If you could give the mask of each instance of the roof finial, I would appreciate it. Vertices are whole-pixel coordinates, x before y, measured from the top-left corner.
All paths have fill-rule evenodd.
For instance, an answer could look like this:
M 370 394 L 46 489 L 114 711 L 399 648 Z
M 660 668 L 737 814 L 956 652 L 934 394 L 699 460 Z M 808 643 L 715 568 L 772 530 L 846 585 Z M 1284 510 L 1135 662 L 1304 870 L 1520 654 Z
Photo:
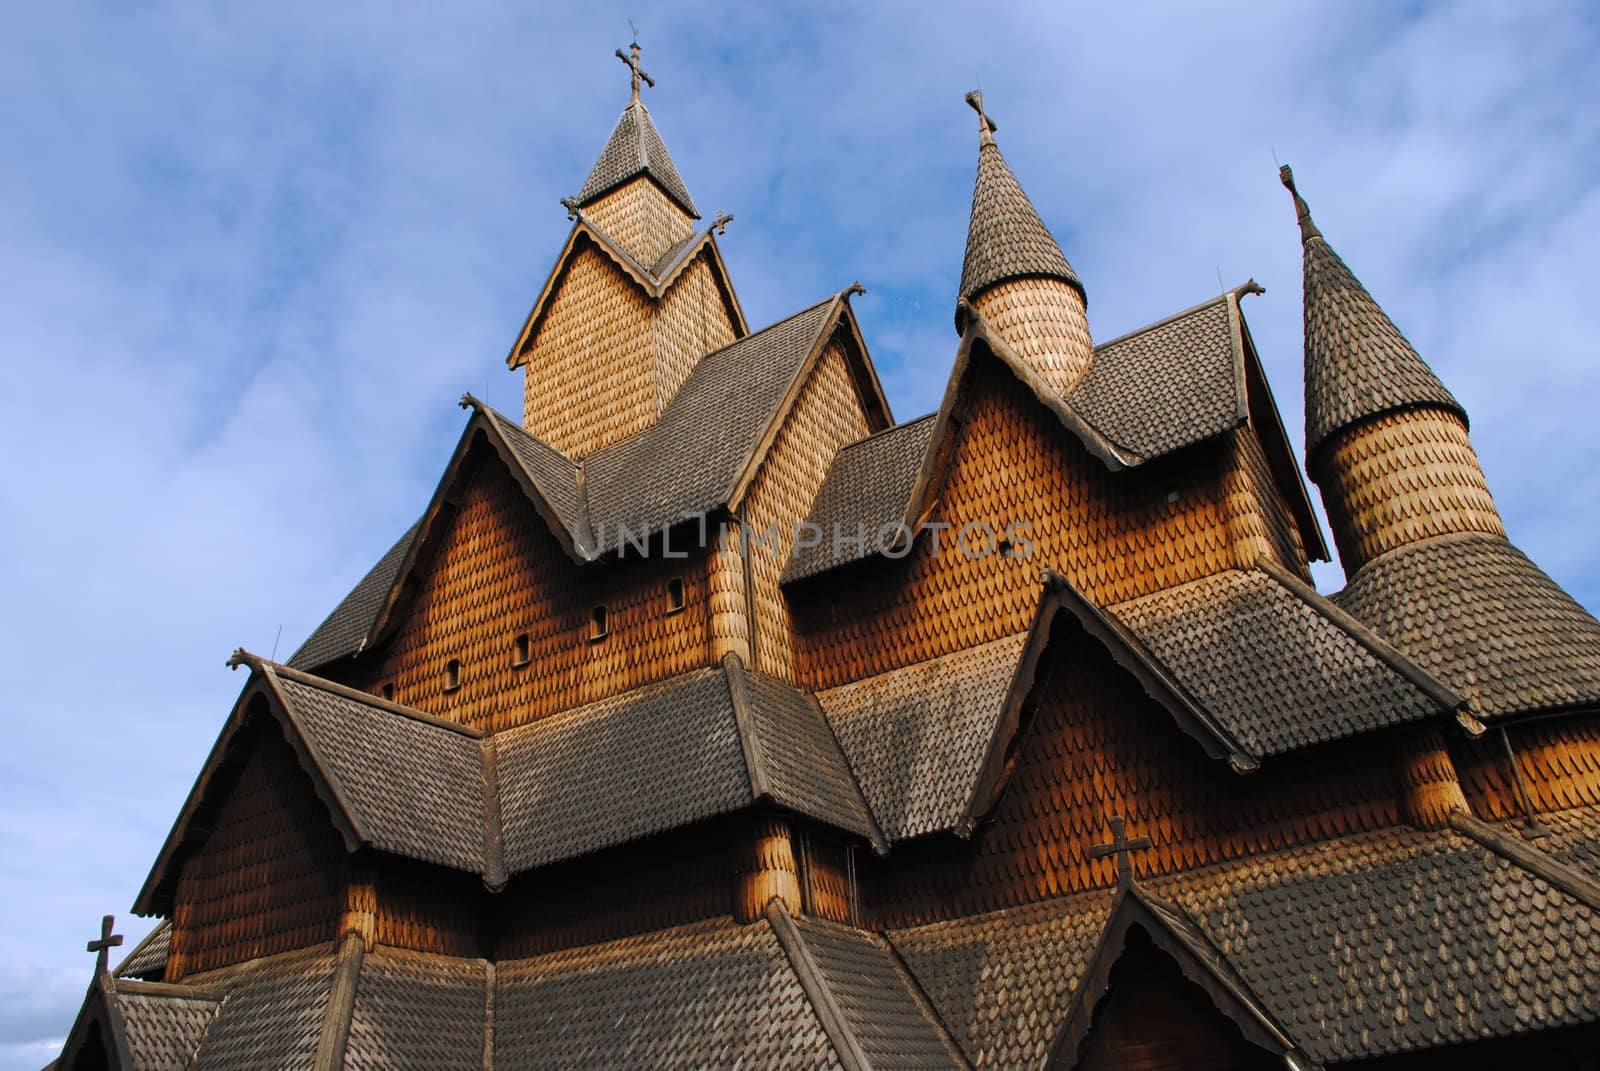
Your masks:
M 965 101 L 978 113 L 980 120 L 980 146 L 994 145 L 993 133 L 997 131 L 997 126 L 984 110 L 982 92 L 974 90 L 966 94 Z
M 635 40 L 629 45 L 629 51 L 625 53 L 621 47 L 617 49 L 615 55 L 629 67 L 631 72 L 631 90 L 630 105 L 640 102 L 641 80 L 654 89 L 656 83 L 650 75 L 641 69 L 639 62 L 640 47 L 636 39 L 637 32 L 635 28 Z
M 1309 206 L 1297 191 L 1291 167 L 1286 164 L 1280 166 L 1280 181 L 1292 193 L 1303 241 L 1308 241 L 1313 237 L 1321 237 L 1321 233 L 1312 220 Z
M 102 918 L 100 939 L 87 942 L 87 951 L 97 953 L 96 970 L 97 974 L 106 972 L 108 968 L 108 949 L 123 945 L 123 935 L 113 933 L 114 923 L 114 916 L 107 915 Z

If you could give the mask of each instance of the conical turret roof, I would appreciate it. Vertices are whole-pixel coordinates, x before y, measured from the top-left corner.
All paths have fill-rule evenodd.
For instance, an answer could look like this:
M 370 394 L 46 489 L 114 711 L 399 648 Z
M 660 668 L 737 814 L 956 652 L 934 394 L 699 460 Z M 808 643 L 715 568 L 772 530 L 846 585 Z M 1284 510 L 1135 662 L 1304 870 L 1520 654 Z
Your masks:
M 693 218 L 701 218 L 643 102 L 635 95 L 621 115 L 606 145 L 575 200 L 581 208 L 636 177 L 647 176 L 657 183 L 665 193 Z
M 970 302 L 977 294 L 995 284 L 1012 278 L 1045 277 L 1061 279 L 1082 291 L 1082 284 L 1048 229 L 1013 174 L 992 137 L 995 126 L 981 110 L 981 98 L 972 93 L 968 100 L 980 113 L 981 143 L 959 296 Z
M 1303 239 L 1306 452 L 1308 458 L 1334 434 L 1356 422 L 1394 410 L 1424 406 L 1447 408 L 1467 419 L 1464 409 L 1345 264 L 1313 223 L 1308 206 L 1295 189 L 1291 168 L 1283 165 L 1280 178 L 1294 196 Z

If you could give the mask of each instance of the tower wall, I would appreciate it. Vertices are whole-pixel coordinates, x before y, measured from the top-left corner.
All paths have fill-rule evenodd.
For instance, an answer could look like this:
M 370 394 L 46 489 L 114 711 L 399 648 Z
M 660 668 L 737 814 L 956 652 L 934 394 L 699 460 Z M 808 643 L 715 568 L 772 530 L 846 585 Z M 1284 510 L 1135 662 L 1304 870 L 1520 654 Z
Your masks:
M 1078 289 L 1060 279 L 1031 277 L 1004 281 L 979 292 L 972 301 L 974 309 L 1064 398 L 1087 370 L 1093 353 L 1083 296 Z
M 689 236 L 693 230 L 693 220 L 653 182 L 640 176 L 598 199 L 583 209 L 584 215 L 644 267 L 650 268 L 676 243 Z
M 1318 451 L 1311 464 L 1313 478 L 1318 482 L 1346 576 L 1351 575 L 1373 558 L 1396 547 L 1434 536 L 1470 532 L 1506 535 L 1463 421 L 1455 412 L 1427 407 L 1389 412 L 1342 430 Z

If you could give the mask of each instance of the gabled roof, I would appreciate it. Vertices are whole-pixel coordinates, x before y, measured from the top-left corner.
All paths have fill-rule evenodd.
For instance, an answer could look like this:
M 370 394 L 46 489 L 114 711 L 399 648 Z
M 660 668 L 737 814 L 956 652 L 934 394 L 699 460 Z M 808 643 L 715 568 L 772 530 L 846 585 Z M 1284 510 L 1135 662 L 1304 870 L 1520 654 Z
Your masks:
M 709 225 L 674 244 L 652 265 L 643 265 L 578 209 L 575 223 L 524 323 L 507 357 L 508 367 L 515 368 L 523 364 L 530 341 L 536 336 L 570 262 L 581 250 L 593 248 L 605 256 L 652 301 L 664 297 L 695 259 L 703 255 L 713 274 L 736 337 L 745 335 L 749 330 L 715 236 L 715 225 Z
M 559 714 L 501 734 L 494 741 L 507 866 L 512 873 L 554 863 L 766 802 L 866 839 L 881 848 L 885 845 L 816 701 L 788 684 L 744 668 L 736 655 L 729 654 L 720 667 L 699 670 Z
M 1029 277 L 1050 277 L 1066 282 L 1082 292 L 1083 286 L 1049 230 L 1016 179 L 991 136 L 992 127 L 985 116 L 983 127 L 959 296 L 968 303 L 983 290 L 1009 279 Z M 957 331 L 964 328 L 958 313 Z
M 1306 453 L 1308 461 L 1333 434 L 1357 422 L 1392 410 L 1428 405 L 1449 409 L 1468 419 L 1462 407 L 1335 252 L 1312 221 L 1309 209 L 1295 188 L 1291 170 L 1282 166 L 1281 179 L 1294 197 L 1303 241 Z
M 1331 600 L 1472 702 L 1474 710 L 1487 721 L 1535 711 L 1600 707 L 1600 623 L 1535 564 L 1501 536 L 1474 533 L 1433 537 L 1395 548 L 1366 563 Z
M 1600 1020 L 1600 912 L 1517 863 L 1450 829 L 1428 832 L 1399 827 L 1340 838 L 1132 883 L 1127 890 L 1102 889 L 967 918 L 891 932 L 888 937 L 972 1063 L 1001 1070 L 1045 1067 L 1046 1055 L 1077 1037 L 1120 947 L 1117 936 L 1137 923 L 1186 968 L 1259 1045 L 1300 1054 L 1300 1065 L 1327 1064 Z
M 168 913 L 182 861 L 203 845 L 208 834 L 205 816 L 221 803 L 246 757 L 232 745 L 246 725 L 256 719 L 271 718 L 281 730 L 349 851 L 367 847 L 453 868 L 481 873 L 492 881 L 500 870 L 485 812 L 485 756 L 479 733 L 418 711 L 240 652 L 234 663 L 250 665 L 251 674 L 134 904 L 139 914 Z
M 606 145 L 575 199 L 579 206 L 587 205 L 639 175 L 648 177 L 693 218 L 701 218 L 643 102 L 635 97 L 623 111 Z
M 54 1067 L 107 1067 L 112 1071 L 185 1071 L 191 1064 L 219 1009 L 224 994 L 214 990 L 188 985 L 171 985 L 116 978 L 102 969 L 96 972 Z
M 1312 557 L 1327 558 L 1320 531 L 1286 437 L 1270 403 L 1270 392 L 1239 307 L 1241 295 L 1262 291 L 1253 281 L 1171 317 L 1097 346 L 1087 372 L 1068 396 L 1062 399 L 976 312 L 970 317 L 940 408 L 935 414 L 840 449 L 807 519 L 821 532 L 867 533 L 865 542 L 823 540 L 811 546 L 796 544 L 782 578 L 790 584 L 898 546 L 880 546 L 876 535 L 907 529 L 915 533 L 940 489 L 955 451 L 950 448 L 971 398 L 970 380 L 981 360 L 994 359 L 1011 372 L 1112 472 L 1133 468 L 1222 435 L 1249 422 L 1251 386 L 1267 396 L 1272 426 L 1257 428 L 1267 449 L 1284 459 L 1281 490 Z
M 674 526 L 699 521 L 726 506 L 736 506 L 790 410 L 808 374 L 833 338 L 842 341 L 869 426 L 888 424 L 891 417 L 848 300 L 853 289 L 835 295 L 780 322 L 703 357 L 655 424 L 576 463 L 469 394 L 461 402 L 474 410 L 423 517 L 291 657 L 290 664 L 307 671 L 359 653 L 385 639 L 400 620 L 415 585 L 407 585 L 439 544 L 473 451 L 480 444 L 501 458 L 575 565 L 593 563 Z
M 112 971 L 114 977 L 145 980 L 159 980 L 164 973 L 170 949 L 171 935 L 171 919 L 161 919 L 138 945 L 134 947 Z

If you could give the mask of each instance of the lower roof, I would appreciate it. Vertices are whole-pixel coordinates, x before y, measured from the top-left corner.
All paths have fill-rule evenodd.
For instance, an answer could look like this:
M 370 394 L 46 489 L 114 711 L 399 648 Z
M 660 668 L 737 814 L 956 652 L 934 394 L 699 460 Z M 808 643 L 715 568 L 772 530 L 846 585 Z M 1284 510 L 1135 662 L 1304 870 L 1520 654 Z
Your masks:
M 1425 539 L 1388 551 L 1364 565 L 1332 601 L 1385 637 L 1418 664 L 1470 700 L 1476 712 L 1486 719 L 1554 709 L 1600 706 L 1600 623 L 1504 537 L 1484 534 L 1464 534 Z

